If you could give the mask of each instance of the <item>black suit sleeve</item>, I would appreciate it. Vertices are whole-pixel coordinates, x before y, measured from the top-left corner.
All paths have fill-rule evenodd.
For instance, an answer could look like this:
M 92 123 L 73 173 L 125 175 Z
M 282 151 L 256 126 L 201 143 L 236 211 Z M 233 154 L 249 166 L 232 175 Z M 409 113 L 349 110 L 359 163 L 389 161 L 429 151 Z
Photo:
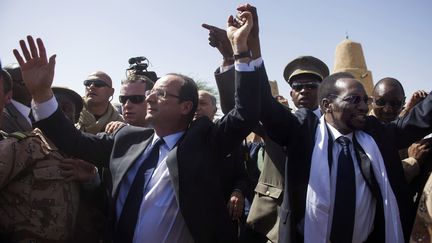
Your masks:
M 218 145 L 219 150 L 219 154 L 222 158 L 228 154 L 234 149 L 241 144 L 242 140 L 247 136 L 258 123 L 260 111 L 260 97 L 258 76 L 258 71 L 248 72 L 239 72 L 235 71 L 235 83 L 236 87 L 235 96 L 235 103 L 234 108 L 229 111 L 226 115 L 216 122 L 215 127 L 211 136 Z
M 404 117 L 400 118 L 393 122 L 397 128 L 398 135 L 406 139 L 398 139 L 398 147 L 399 149 L 408 147 L 414 142 L 419 140 L 428 134 L 432 132 L 432 93 L 429 93 L 427 97 L 423 101 L 418 104 Z
M 234 104 L 235 102 L 234 98 L 235 88 L 235 72 L 234 68 L 232 68 L 226 71 L 221 73 L 219 67 L 215 72 L 215 78 L 217 85 L 220 97 L 220 104 L 223 114 L 227 114 L 230 110 L 234 108 Z
M 71 156 L 77 157 L 94 163 L 98 166 L 103 166 L 107 167 L 113 144 L 113 139 L 111 136 L 105 135 L 100 136 L 91 134 L 83 133 L 76 129 L 74 125 L 70 120 L 66 118 L 59 107 L 56 112 L 49 117 L 35 123 L 35 126 L 41 129 L 48 138 L 52 140 L 57 147 L 63 152 Z
M 396 120 L 388 124 L 383 124 L 376 119 L 376 117 L 369 116 L 366 124 L 365 131 L 379 137 L 378 139 L 384 141 L 391 141 L 395 143 L 397 149 L 401 149 L 409 147 L 413 143 L 419 140 L 428 134 L 432 133 L 432 94 L 429 94 L 423 101 L 418 104 L 407 114 L 403 117 Z
M 273 98 L 267 76 L 264 66 L 259 70 L 260 75 L 259 80 L 260 80 L 261 98 L 261 113 L 260 120 L 263 124 L 266 132 L 269 137 L 278 144 L 282 146 L 290 144 L 289 143 L 290 138 L 294 136 L 294 132 L 300 127 L 300 123 L 296 116 L 293 115 L 290 110 L 283 105 L 278 102 Z

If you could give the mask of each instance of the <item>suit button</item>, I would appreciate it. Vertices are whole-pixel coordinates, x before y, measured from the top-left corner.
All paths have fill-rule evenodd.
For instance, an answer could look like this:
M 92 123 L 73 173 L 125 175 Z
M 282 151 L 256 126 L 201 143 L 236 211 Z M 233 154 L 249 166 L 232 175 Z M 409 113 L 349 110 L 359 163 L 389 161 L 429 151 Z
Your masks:
M 267 190 L 265 194 L 268 196 L 270 195 L 270 192 L 268 191 Z

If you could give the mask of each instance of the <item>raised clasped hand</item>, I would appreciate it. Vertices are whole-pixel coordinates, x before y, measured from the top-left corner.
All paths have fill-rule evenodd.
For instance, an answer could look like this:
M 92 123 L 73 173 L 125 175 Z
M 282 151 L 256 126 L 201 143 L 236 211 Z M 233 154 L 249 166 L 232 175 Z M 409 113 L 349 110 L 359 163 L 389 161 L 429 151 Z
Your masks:
M 253 25 L 252 13 L 245 11 L 239 13 L 235 19 L 232 15 L 228 18 L 227 29 L 227 36 L 230 41 L 233 48 L 234 53 L 238 53 L 243 52 L 248 50 L 247 43 L 248 37 Z

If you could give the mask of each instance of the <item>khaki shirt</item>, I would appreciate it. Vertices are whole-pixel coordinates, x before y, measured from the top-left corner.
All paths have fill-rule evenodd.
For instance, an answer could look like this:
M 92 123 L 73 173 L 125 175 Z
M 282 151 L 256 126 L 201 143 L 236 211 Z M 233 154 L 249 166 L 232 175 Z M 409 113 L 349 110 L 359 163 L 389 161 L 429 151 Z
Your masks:
M 0 143 L 0 236 L 4 239 L 21 242 L 65 242 L 72 235 L 79 203 L 79 188 L 75 182 L 66 182 L 60 174 L 59 162 L 64 158 L 55 146 L 50 143 L 42 134 L 40 130 L 36 129 L 29 133 L 15 133 L 11 135 L 3 134 Z

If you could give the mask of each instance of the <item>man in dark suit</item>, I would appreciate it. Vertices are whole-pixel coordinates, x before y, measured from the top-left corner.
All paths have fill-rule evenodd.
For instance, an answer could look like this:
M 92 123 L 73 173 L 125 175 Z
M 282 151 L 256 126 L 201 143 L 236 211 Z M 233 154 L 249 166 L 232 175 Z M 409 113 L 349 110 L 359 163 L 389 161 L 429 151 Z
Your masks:
M 280 218 L 286 218 L 287 212 L 286 205 L 282 205 L 282 201 L 284 192 L 284 165 L 286 158 L 283 148 L 274 142 L 264 133 L 261 134 L 265 141 L 265 152 L 262 169 L 258 181 L 254 186 L 255 195 L 253 199 L 247 220 L 247 225 L 254 230 L 264 235 L 271 242 L 279 242 L 279 230 Z M 300 56 L 287 64 L 282 75 L 293 90 L 289 92 L 296 109 L 305 108 L 312 111 L 319 117 L 321 116 L 317 96 L 318 87 L 320 82 L 329 75 L 329 70 L 326 64 L 316 57 L 310 56 Z M 215 78 L 219 90 L 222 112 L 228 112 L 234 105 L 234 60 L 230 58 L 232 52 L 227 38 L 225 30 L 206 24 L 201 25 L 209 31 L 209 44 L 218 49 L 223 58 L 221 67 L 217 68 L 215 72 Z M 254 18 L 254 23 L 258 22 L 258 18 L 256 8 L 246 4 L 243 8 L 250 8 Z M 258 48 L 250 48 L 255 59 L 259 57 L 260 51 L 259 45 L 254 45 Z M 254 31 L 254 37 L 255 43 L 259 43 L 258 31 Z M 257 23 L 253 28 L 258 28 Z M 256 234 L 253 238 L 259 238 Z
M 288 173 L 285 177 L 291 185 L 292 200 L 293 204 L 288 214 L 294 217 L 292 228 L 297 229 L 293 236 L 298 240 L 313 241 L 319 239 L 324 242 L 328 240 L 335 242 L 333 235 L 342 235 L 343 230 L 331 226 L 335 218 L 335 211 L 342 207 L 335 206 L 338 174 L 331 169 L 336 167 L 337 155 L 341 149 L 336 143 L 336 139 L 341 136 L 349 137 L 351 141 L 351 152 L 354 156 L 355 178 L 355 201 L 351 207 L 355 208 L 355 217 L 350 219 L 346 214 L 344 225 L 351 225 L 351 239 L 356 242 L 368 241 L 375 242 L 401 242 L 409 237 L 412 221 L 412 206 L 408 196 L 408 191 L 401 163 L 398 163 L 398 149 L 403 148 L 431 131 L 432 111 L 432 98 L 430 94 L 421 105 L 415 108 L 405 117 L 385 125 L 373 117 L 366 116 L 368 99 L 362 85 L 356 80 L 338 75 L 332 75 L 325 79 L 319 88 L 318 96 L 324 115 L 320 120 L 308 110 L 300 109 L 294 115 L 286 110 L 271 97 L 269 88 L 265 78 L 261 78 L 262 90 L 262 121 L 270 137 L 279 144 L 287 147 L 288 161 L 286 165 Z M 325 187 L 320 188 L 320 181 Z
M 112 197 L 115 204 L 116 222 L 114 232 L 114 241 L 122 242 L 235 242 L 236 238 L 229 219 L 222 193 L 220 177 L 217 162 L 235 148 L 257 123 L 259 114 L 258 72 L 248 65 L 250 59 L 247 55 L 247 37 L 252 25 L 251 14 L 246 12 L 242 14 L 244 24 L 240 25 L 229 18 L 228 33 L 237 57 L 238 70 L 236 108 L 214 125 L 209 119 L 201 118 L 191 123 L 197 104 L 197 91 L 195 83 L 190 78 L 177 74 L 169 74 L 158 80 L 152 90 L 147 93 L 147 119 L 154 129 L 125 126 L 113 136 L 94 136 L 77 131 L 58 109 L 50 88 L 53 78 L 55 62 L 55 55 L 47 59 L 45 49 L 41 40 L 37 39 L 37 48 L 32 36 L 28 37 L 30 52 L 24 41 L 20 42 L 24 58 L 14 49 L 14 53 L 23 71 L 23 76 L 36 104 L 35 108 L 36 123 L 54 142 L 57 146 L 67 153 L 100 164 L 109 164 L 113 181 Z M 130 190 L 135 189 L 138 180 L 144 185 L 138 187 L 137 193 L 127 194 Z M 135 216 L 132 223 L 124 217 Z M 142 192 L 142 197 L 129 200 Z M 161 143 L 159 151 L 152 149 Z M 130 212 L 137 204 L 138 208 Z M 144 173 L 139 177 L 136 173 Z
M 2 130 L 9 133 L 17 132 L 30 131 L 32 130 L 32 123 L 30 117 L 30 108 L 31 96 L 25 85 L 21 74 L 21 70 L 18 64 L 10 64 L 4 67 L 4 68 L 10 75 L 13 81 L 12 98 L 9 103 L 6 104 L 2 114 L 3 120 L 1 127 Z

